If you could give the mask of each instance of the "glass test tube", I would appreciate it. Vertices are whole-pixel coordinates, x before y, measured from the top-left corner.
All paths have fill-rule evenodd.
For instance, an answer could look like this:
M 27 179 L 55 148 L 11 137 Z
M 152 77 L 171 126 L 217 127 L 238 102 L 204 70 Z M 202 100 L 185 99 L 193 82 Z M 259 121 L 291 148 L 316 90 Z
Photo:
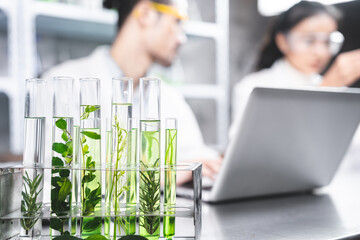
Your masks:
M 127 211 L 127 215 L 133 214 L 134 216 L 127 217 L 127 230 L 126 235 L 134 235 L 136 232 L 136 208 L 138 201 L 138 174 L 137 170 L 139 165 L 137 152 L 138 150 L 138 120 L 135 118 L 130 118 L 128 126 L 128 160 L 127 164 L 128 174 L 128 180 L 127 184 L 128 190 L 126 196 L 126 201 L 127 205 L 126 207 Z
M 71 231 L 71 219 L 64 217 L 69 214 L 72 206 L 72 193 L 74 185 L 72 170 L 74 147 L 73 143 L 74 131 L 74 117 L 75 113 L 74 98 L 74 79 L 70 77 L 54 77 L 53 82 L 54 89 L 53 96 L 53 110 L 52 133 L 52 159 L 51 182 L 51 194 L 50 192 L 51 205 L 50 234 L 51 237 L 63 235 L 69 235 Z
M 81 207 L 81 170 L 80 170 L 82 166 L 81 162 L 82 150 L 81 152 L 80 135 L 80 93 L 79 88 L 74 87 L 74 98 L 73 109 L 74 113 L 73 138 L 73 154 L 72 169 L 73 167 L 72 175 L 73 181 L 72 198 L 71 196 L 72 202 L 72 208 L 77 212 Z M 77 227 L 81 218 L 73 217 L 71 225 L 71 236 L 80 236 L 80 228 Z
M 102 226 L 102 218 L 97 215 L 101 209 L 101 170 L 100 172 L 101 164 L 101 133 L 100 128 L 101 124 L 100 95 L 100 80 L 95 78 L 82 78 L 80 81 L 80 139 L 82 169 L 81 173 L 81 197 L 82 217 L 80 221 L 81 229 L 81 236 L 86 238 L 94 234 L 101 234 Z
M 106 118 L 106 163 L 105 184 L 106 187 L 105 192 L 105 199 L 106 215 L 111 215 L 112 213 L 111 200 L 113 195 L 111 187 L 109 187 L 111 182 L 112 182 L 113 172 L 112 164 L 113 146 L 112 131 L 113 133 L 112 127 L 111 118 Z M 110 217 L 106 217 L 104 221 L 104 233 L 107 238 L 110 239 L 112 235 L 110 231 L 110 229 L 113 219 Z
M 111 173 L 112 175 L 110 181 L 107 185 L 109 189 L 109 201 L 107 204 L 113 209 L 115 216 L 121 213 L 121 205 L 125 204 L 126 200 L 128 172 L 123 170 L 127 168 L 128 154 L 128 119 L 132 117 L 133 89 L 133 79 L 131 78 L 121 77 L 123 78 L 113 78 L 112 83 L 112 87 L 113 91 L 112 96 L 112 140 L 113 151 L 111 165 Z M 125 236 L 127 230 L 127 223 L 125 218 L 119 217 L 115 217 L 110 224 L 110 238 L 115 240 L 124 233 Z
M 160 233 L 160 150 L 160 85 L 161 83 L 159 78 L 140 78 L 140 110 L 141 114 L 140 127 L 141 142 L 140 159 L 140 186 L 139 193 L 140 203 L 140 217 L 139 221 L 140 227 L 140 235 L 152 240 L 159 239 Z M 147 216 L 141 216 L 141 215 L 147 214 Z
M 44 163 L 45 151 L 45 129 L 47 90 L 47 83 L 45 80 L 37 79 L 26 79 L 25 96 L 25 128 L 24 133 L 25 137 L 23 159 L 24 170 L 23 175 L 23 182 L 21 208 L 22 213 L 25 218 L 21 219 L 21 225 L 22 227 L 20 235 L 22 239 L 39 239 L 41 235 L 42 224 L 38 217 L 40 215 L 43 199 L 43 183 L 44 172 L 42 168 Z M 29 189 L 36 187 L 31 191 Z
M 177 119 L 171 118 L 167 118 L 165 121 L 165 180 L 164 197 L 164 201 L 165 215 L 175 215 L 176 197 L 176 175 L 177 153 Z M 172 239 L 175 235 L 175 216 L 164 216 L 163 225 L 163 234 L 166 239 Z

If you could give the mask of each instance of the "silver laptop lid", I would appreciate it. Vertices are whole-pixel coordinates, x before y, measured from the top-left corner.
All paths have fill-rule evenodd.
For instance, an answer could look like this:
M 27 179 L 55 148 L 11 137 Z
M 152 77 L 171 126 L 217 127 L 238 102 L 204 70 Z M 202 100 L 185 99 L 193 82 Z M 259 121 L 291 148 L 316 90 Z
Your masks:
M 360 120 L 360 94 L 358 90 L 332 88 L 292 89 L 262 88 L 254 88 L 241 121 L 235 123 L 236 132 L 226 152 L 222 168 L 211 192 L 211 201 L 219 201 L 247 197 L 307 190 L 326 185 L 331 181 L 349 145 Z

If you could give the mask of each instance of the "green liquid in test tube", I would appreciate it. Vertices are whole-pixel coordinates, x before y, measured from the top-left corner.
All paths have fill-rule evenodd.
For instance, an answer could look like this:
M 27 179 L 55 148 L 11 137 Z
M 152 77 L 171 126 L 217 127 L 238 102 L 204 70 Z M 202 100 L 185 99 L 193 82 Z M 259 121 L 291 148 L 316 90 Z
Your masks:
M 176 195 L 176 175 L 177 153 L 177 119 L 166 119 L 165 126 L 166 130 L 165 131 L 165 180 L 164 197 L 164 201 L 165 215 L 175 215 Z M 163 223 L 163 234 L 166 239 L 172 239 L 175 235 L 175 216 L 164 216 Z

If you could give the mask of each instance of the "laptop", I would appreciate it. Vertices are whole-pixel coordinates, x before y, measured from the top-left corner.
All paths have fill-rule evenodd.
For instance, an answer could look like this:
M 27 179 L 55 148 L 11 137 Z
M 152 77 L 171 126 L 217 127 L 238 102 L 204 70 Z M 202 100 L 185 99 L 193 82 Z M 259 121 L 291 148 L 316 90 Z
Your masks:
M 360 121 L 360 91 L 356 89 L 342 88 L 316 88 L 296 89 L 270 88 L 258 87 L 253 90 L 242 117 L 235 122 L 235 133 L 229 144 L 224 157 L 222 166 L 215 182 L 210 190 L 203 189 L 203 201 L 218 202 L 236 199 L 307 191 L 327 185 L 331 182 L 349 146 Z

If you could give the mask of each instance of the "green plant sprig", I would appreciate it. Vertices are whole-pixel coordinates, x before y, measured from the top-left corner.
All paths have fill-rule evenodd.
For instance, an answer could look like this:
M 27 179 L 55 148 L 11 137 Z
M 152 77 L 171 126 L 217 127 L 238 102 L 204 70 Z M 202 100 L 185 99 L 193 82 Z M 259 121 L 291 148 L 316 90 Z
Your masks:
M 168 139 L 169 137 L 169 143 L 168 143 L 165 155 L 165 167 L 168 167 L 172 169 L 175 167 L 173 162 L 174 154 L 174 149 L 177 147 L 175 146 L 174 145 L 174 140 L 175 140 L 177 136 L 177 132 L 175 129 L 171 129 L 176 131 L 172 137 L 171 131 L 172 130 L 168 129 L 170 131 L 166 134 L 168 134 L 166 138 Z M 169 181 L 169 184 L 177 184 L 171 182 L 171 177 L 172 171 L 168 171 L 164 173 L 166 177 L 165 180 Z M 167 196 L 165 193 L 165 204 L 167 201 Z M 169 168 L 168 170 L 170 170 Z M 165 192 L 166 194 L 166 191 Z
M 40 218 L 36 218 L 42 206 L 42 202 L 37 202 L 37 198 L 40 193 L 42 189 L 38 190 L 38 188 L 43 178 L 43 174 L 40 174 L 36 176 L 34 180 L 31 180 L 26 170 L 25 172 L 25 176 L 23 176 L 24 185 L 24 189 L 22 192 L 21 210 L 25 218 L 22 218 L 20 222 L 22 227 L 26 230 L 26 234 L 28 234 L 28 231 L 31 230 L 39 219 Z
M 127 131 L 124 129 L 120 127 L 120 124 L 115 115 L 115 124 L 114 126 L 116 130 L 117 144 L 116 153 L 117 153 L 116 157 L 115 170 L 112 172 L 114 173 L 112 179 L 109 195 L 111 200 L 111 197 L 113 193 L 115 185 L 117 185 L 118 179 L 125 175 L 125 171 L 120 171 L 116 169 L 120 168 L 119 163 L 121 164 L 121 160 L 126 149 L 125 149 L 127 141 Z M 119 193 L 115 193 L 116 197 L 120 196 L 123 192 L 127 190 L 127 189 L 126 185 L 125 188 L 120 190 Z
M 73 158 L 73 141 L 72 137 L 70 133 L 67 129 L 67 122 L 63 118 L 59 118 L 55 123 L 55 126 L 62 131 L 61 139 L 65 142 L 54 142 L 52 146 L 52 150 L 60 155 L 59 157 L 52 157 L 52 165 L 54 169 L 52 169 L 52 174 L 51 183 L 52 187 L 51 192 L 51 211 L 60 218 L 54 218 L 50 219 L 50 228 L 60 232 L 61 235 L 70 235 L 69 231 L 64 231 L 64 227 L 68 219 L 63 217 L 67 215 L 71 208 L 70 204 L 71 200 L 71 196 L 72 184 L 69 177 L 70 176 L 70 172 L 69 168 L 72 162 Z M 59 176 L 55 176 L 56 173 Z
M 96 178 L 95 174 L 94 174 L 96 170 L 90 170 L 95 168 L 95 161 L 92 160 L 92 156 L 90 154 L 89 147 L 86 143 L 87 140 L 86 137 L 97 140 L 101 140 L 101 135 L 95 132 L 89 131 L 82 131 L 81 134 L 83 134 L 82 138 L 80 142 L 81 146 L 83 160 L 85 163 L 85 168 L 83 171 L 83 176 L 81 181 L 82 201 L 82 212 L 84 216 L 88 216 L 92 214 L 95 210 L 96 205 L 101 201 L 101 186 L 98 182 L 98 187 L 91 191 L 91 189 L 84 186 L 88 183 L 92 182 Z M 88 231 L 92 231 L 98 228 L 103 220 L 99 217 L 95 217 L 88 222 L 83 226 L 83 219 L 81 219 L 81 229 Z M 100 106 L 93 106 L 87 105 L 85 109 L 80 118 L 82 120 L 89 119 L 90 113 L 100 109 Z
M 80 117 L 80 120 L 84 120 L 88 118 L 89 118 L 91 112 L 95 112 L 95 111 L 100 109 L 100 106 L 92 105 L 88 105 L 86 106 L 84 111 Z
M 139 208 L 141 213 L 148 214 L 153 214 L 156 212 L 160 211 L 160 179 L 156 179 L 156 175 L 159 171 L 154 169 L 158 166 L 160 159 L 159 157 L 152 165 L 145 164 L 142 160 L 141 162 L 142 168 L 145 170 L 140 171 L 140 178 L 145 183 L 140 186 L 141 191 L 140 198 L 140 204 Z M 144 228 L 150 235 L 156 232 L 160 224 L 160 216 L 144 216 L 144 218 L 140 220 L 140 226 Z M 151 170 L 148 170 L 150 166 Z
M 177 131 L 173 136 L 171 136 L 171 132 L 169 130 L 169 135 L 170 141 L 168 145 L 166 150 L 165 157 L 166 160 L 165 165 L 169 163 L 170 163 L 173 158 L 173 151 L 175 147 L 174 145 L 174 141 L 177 135 Z M 168 154 L 171 153 L 170 155 Z
M 116 131 L 116 137 L 117 141 L 116 150 L 116 160 L 115 167 L 112 173 L 113 174 L 110 189 L 109 195 L 109 199 L 114 205 L 115 214 L 119 214 L 118 208 L 119 208 L 118 204 L 123 193 L 129 189 L 123 182 L 123 178 L 125 175 L 125 170 L 117 170 L 122 168 L 121 164 L 121 160 L 126 153 L 127 137 L 128 137 L 127 130 L 121 127 L 116 115 L 114 118 L 115 123 L 114 127 Z M 113 231 L 114 240 L 116 239 L 117 233 L 117 229 L 120 235 L 121 233 L 121 228 L 126 232 L 128 226 L 126 218 L 116 217 L 114 223 L 114 233 Z M 118 225 L 118 229 L 117 226 L 115 226 Z

